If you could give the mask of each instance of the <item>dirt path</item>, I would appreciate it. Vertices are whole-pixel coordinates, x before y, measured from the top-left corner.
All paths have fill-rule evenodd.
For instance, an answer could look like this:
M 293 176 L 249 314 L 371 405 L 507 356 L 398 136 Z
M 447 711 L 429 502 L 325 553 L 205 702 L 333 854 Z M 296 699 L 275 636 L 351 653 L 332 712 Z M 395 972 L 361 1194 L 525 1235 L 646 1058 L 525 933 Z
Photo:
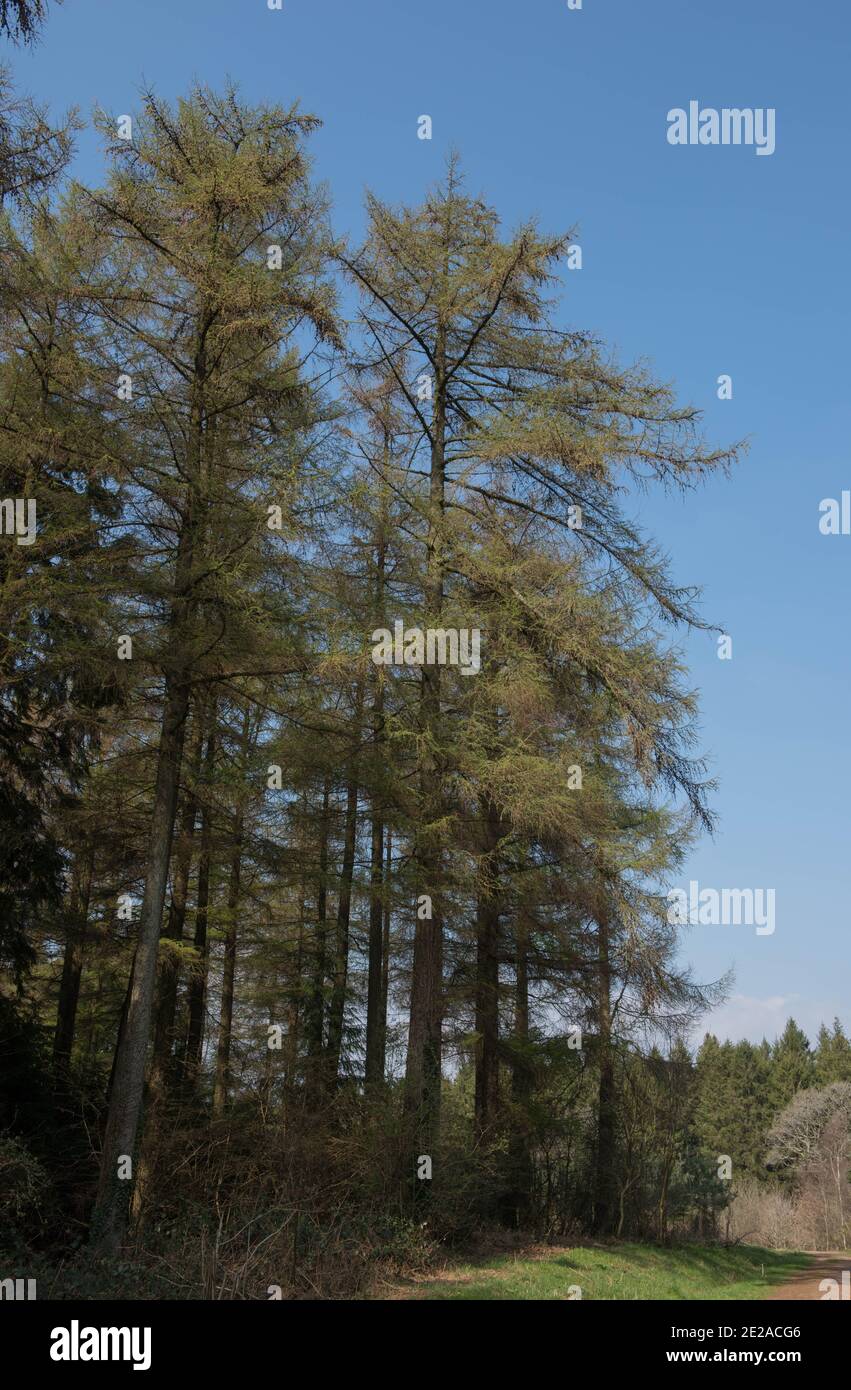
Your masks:
M 766 1296 L 766 1301 L 787 1300 L 828 1300 L 831 1294 L 838 1299 L 851 1299 L 851 1252 L 815 1253 L 808 1268 L 797 1273 Z M 836 1288 L 820 1287 L 822 1280 L 835 1280 Z M 843 1270 L 845 1275 L 843 1288 Z

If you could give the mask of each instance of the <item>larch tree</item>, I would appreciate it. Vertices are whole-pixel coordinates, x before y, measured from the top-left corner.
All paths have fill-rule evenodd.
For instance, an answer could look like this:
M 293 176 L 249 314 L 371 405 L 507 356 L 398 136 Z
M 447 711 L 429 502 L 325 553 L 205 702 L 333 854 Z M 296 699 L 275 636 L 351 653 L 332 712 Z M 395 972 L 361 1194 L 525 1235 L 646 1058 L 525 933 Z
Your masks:
M 696 435 L 697 411 L 676 405 L 670 390 L 641 367 L 618 368 L 587 334 L 554 327 L 547 292 L 570 247 L 569 236 L 544 236 L 531 222 L 503 240 L 496 211 L 465 192 L 454 157 L 443 182 L 418 209 L 392 209 L 370 195 L 368 236 L 362 248 L 342 260 L 362 299 L 356 358 L 363 367 L 394 376 L 404 423 L 397 436 L 407 456 L 409 526 L 422 548 L 422 582 L 416 610 L 425 628 L 475 627 L 475 574 L 471 572 L 468 520 L 502 508 L 507 516 L 544 525 L 560 541 L 617 570 L 622 593 L 651 600 L 662 619 L 697 621 L 689 593 L 671 584 L 659 554 L 621 515 L 614 497 L 622 479 L 685 486 L 733 460 L 736 450 L 705 450 Z M 406 1076 L 408 1107 L 416 1119 L 420 1144 L 433 1141 L 440 1095 L 446 911 L 446 853 L 453 821 L 447 809 L 451 738 L 444 697 L 447 674 L 437 665 L 424 664 L 421 671 L 418 735 L 419 820 L 416 840 L 417 890 L 432 899 L 432 916 L 416 923 Z M 623 711 L 663 781 L 687 791 L 696 809 L 702 805 L 700 786 L 669 739 L 651 740 L 634 707 Z
M 153 1012 L 156 971 L 192 682 L 209 678 L 216 668 L 216 630 L 208 631 L 201 617 L 267 518 L 255 470 L 264 445 L 280 458 L 275 441 L 308 420 L 310 391 L 300 372 L 307 337 L 335 338 L 333 302 L 322 276 L 324 227 L 322 201 L 310 186 L 303 141 L 318 122 L 294 109 L 246 108 L 231 90 L 220 98 L 198 87 L 173 111 L 149 92 L 130 136 L 105 114 L 98 121 L 110 142 L 113 169 L 106 187 L 88 195 L 95 224 L 112 240 L 109 277 L 91 290 L 105 329 L 101 371 L 114 379 L 118 408 L 132 417 L 138 446 L 130 465 L 151 558 L 142 574 L 154 610 L 163 615 L 159 642 L 148 642 L 148 657 L 162 673 L 162 705 L 145 877 L 125 1026 L 117 1052 L 93 1229 L 96 1240 L 108 1248 L 120 1241 L 126 1218 L 126 1193 L 119 1170 L 128 1172 L 136 1149 Z

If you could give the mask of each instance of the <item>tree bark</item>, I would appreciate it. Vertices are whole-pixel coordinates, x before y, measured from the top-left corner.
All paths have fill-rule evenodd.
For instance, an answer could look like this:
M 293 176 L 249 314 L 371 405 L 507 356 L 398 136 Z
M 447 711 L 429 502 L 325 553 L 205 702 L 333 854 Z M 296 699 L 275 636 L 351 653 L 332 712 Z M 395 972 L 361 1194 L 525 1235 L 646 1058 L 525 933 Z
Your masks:
M 223 955 L 223 975 L 218 1038 L 212 1104 L 212 1112 L 215 1117 L 221 1116 L 226 1106 L 230 1088 L 230 1058 L 231 1054 L 238 927 L 238 912 L 242 856 L 243 818 L 239 815 L 234 827 L 235 844 L 231 862 L 227 906 L 227 923 Z
M 216 706 L 214 701 L 210 715 L 210 727 L 204 757 L 205 798 L 202 805 L 196 904 L 196 918 L 193 944 L 195 956 L 188 982 L 188 1028 L 182 1075 L 182 1081 L 188 1090 L 193 1090 L 197 1085 L 200 1074 L 205 1022 L 208 962 L 208 928 L 212 849 L 212 808 L 210 797 L 216 754 Z
M 206 710 L 199 704 L 195 710 L 186 753 L 187 784 L 183 789 L 183 806 L 177 836 L 171 900 L 166 927 L 161 936 L 157 978 L 153 1049 L 145 1093 L 146 1124 L 131 1201 L 131 1221 L 135 1235 L 140 1232 L 144 1221 L 147 1198 L 155 1168 L 162 1108 L 169 1083 L 175 1079 L 172 1054 L 179 971 L 179 958 L 166 942 L 180 942 L 183 938 L 198 800 L 197 784 L 200 772 Z
M 151 1035 L 159 944 L 174 829 L 192 675 L 193 621 L 197 606 L 192 587 L 198 525 L 204 418 L 204 385 L 207 373 L 204 343 L 210 320 L 206 317 L 196 340 L 190 391 L 186 459 L 188 485 L 175 558 L 175 572 L 170 611 L 163 703 L 145 881 L 125 1030 L 119 1045 L 102 1149 L 100 1173 L 91 1230 L 92 1242 L 106 1252 L 118 1249 L 126 1229 L 129 1193 L 118 1173 L 119 1162 L 134 1161 L 143 1102 L 148 1045 Z
M 384 832 L 380 780 L 383 773 L 384 738 L 384 678 L 380 667 L 374 670 L 374 693 L 372 707 L 373 762 L 375 784 L 372 798 L 370 848 L 370 885 L 367 1006 L 365 1056 L 365 1083 L 368 1087 L 380 1084 L 384 1078 L 384 1056 L 382 1010 L 384 967 L 383 955 L 384 941 L 383 921 L 384 907 L 383 887 L 384 877 Z M 376 539 L 375 568 L 374 621 L 376 628 L 383 626 L 385 619 L 385 583 L 387 516 L 387 495 L 386 476 L 382 476 L 380 513 Z M 385 428 L 384 436 L 383 463 L 385 471 L 390 461 L 390 432 Z
M 593 1197 L 593 1224 L 595 1232 L 601 1235 L 611 1232 L 615 1215 L 616 1187 L 614 1166 L 616 1126 L 614 1064 L 612 1049 L 611 979 L 609 925 L 607 913 L 604 909 L 598 915 L 598 991 L 597 1008 L 599 1077 L 597 1115 L 597 1141 L 595 1183 Z
M 73 1047 L 92 884 L 95 852 L 93 840 L 89 839 L 75 857 L 66 921 L 66 945 L 59 993 L 57 1017 L 53 1050 L 53 1062 L 57 1079 L 67 1078 Z
M 196 711 L 187 751 L 187 784 L 184 789 L 184 802 L 176 842 L 171 901 L 166 928 L 161 941 L 179 943 L 183 939 L 198 806 L 198 781 L 200 774 L 205 728 L 205 710 L 200 704 Z M 155 1104 L 164 1093 L 173 1073 L 171 1057 L 174 1040 L 174 1030 L 180 967 L 178 954 L 167 945 L 163 948 L 161 943 L 158 970 L 153 1056 L 148 1084 L 149 1099 Z
M 297 1082 L 301 1023 L 301 986 L 303 974 L 304 943 L 307 914 L 307 892 L 306 875 L 302 873 L 300 883 L 298 923 L 295 960 L 290 960 L 288 974 L 288 1016 L 285 1091 L 285 1105 L 288 1106 Z
M 357 825 L 358 787 L 356 767 L 347 788 L 343 855 L 338 898 L 334 978 L 329 1010 L 326 1075 L 328 1091 L 334 1090 L 338 1080 L 343 1038 L 348 967 L 350 919 Z
M 384 872 L 384 829 L 378 807 L 373 804 L 371 822 L 369 936 L 368 949 L 368 984 L 366 1030 L 365 1082 L 369 1087 L 381 1083 L 384 1078 L 384 1062 L 382 1006 L 384 971 L 384 903 L 383 898 Z
M 511 1081 L 512 1119 L 508 1142 L 509 1178 L 504 1207 L 506 1218 L 519 1229 L 526 1223 L 531 1209 L 533 1172 L 529 1143 L 527 1106 L 532 1087 L 532 1074 L 528 1055 L 529 1033 L 529 996 L 528 941 L 526 927 L 521 917 L 516 922 L 516 968 L 513 1037 L 514 1046 Z
M 330 778 L 326 775 L 323 791 L 316 896 L 317 913 L 312 983 L 306 1014 L 305 1031 L 308 1054 L 307 1097 L 309 1104 L 315 1103 L 320 1086 L 319 1070 L 322 1056 L 325 1013 L 324 999 L 326 959 L 328 849 L 330 830 Z
M 481 1138 L 494 1120 L 499 1100 L 499 924 L 498 869 L 495 857 L 500 835 L 498 810 L 488 798 L 481 803 L 483 825 L 484 851 L 480 858 L 477 876 L 477 950 L 475 996 L 475 1028 L 477 1039 L 475 1054 L 474 1131 L 477 1138 Z
M 422 731 L 419 776 L 422 816 L 415 850 L 418 872 L 418 895 L 428 895 L 433 905 L 431 918 L 416 917 L 414 941 L 405 1086 L 405 1109 L 414 1121 L 414 1148 L 429 1154 L 438 1134 L 442 1056 L 443 977 L 443 943 L 440 845 L 438 827 L 443 812 L 442 769 L 440 757 L 441 669 L 438 664 L 422 667 L 421 696 L 421 719 Z M 432 430 L 425 598 L 428 625 L 440 625 L 444 594 L 444 544 L 446 401 L 447 394 L 445 329 L 440 325 L 435 339 L 435 390 Z
M 385 892 L 382 951 L 381 995 L 379 1024 L 380 1036 L 380 1073 L 384 1076 L 386 1069 L 387 1033 L 390 964 L 390 934 L 392 911 L 391 897 L 393 838 L 392 828 L 388 827 L 387 834 L 385 869 Z
M 159 941 L 174 826 L 185 725 L 190 691 L 185 672 L 178 676 L 167 678 L 143 899 L 141 908 L 131 990 L 124 1031 L 118 1050 L 102 1151 L 100 1177 L 92 1223 L 93 1244 L 111 1252 L 119 1246 L 126 1228 L 129 1193 L 118 1173 L 118 1164 L 134 1159 L 144 1091 L 147 1050 L 151 1032 Z
M 244 792 L 241 786 L 237 792 L 237 807 L 234 818 L 233 833 L 233 847 L 227 905 L 227 925 L 224 946 L 221 1006 L 212 1106 L 213 1117 L 221 1116 L 226 1106 L 230 1087 L 230 1062 L 232 1039 L 235 975 L 238 932 L 238 916 L 244 828 Z M 240 738 L 240 771 L 244 772 L 249 737 L 250 707 L 246 703 Z

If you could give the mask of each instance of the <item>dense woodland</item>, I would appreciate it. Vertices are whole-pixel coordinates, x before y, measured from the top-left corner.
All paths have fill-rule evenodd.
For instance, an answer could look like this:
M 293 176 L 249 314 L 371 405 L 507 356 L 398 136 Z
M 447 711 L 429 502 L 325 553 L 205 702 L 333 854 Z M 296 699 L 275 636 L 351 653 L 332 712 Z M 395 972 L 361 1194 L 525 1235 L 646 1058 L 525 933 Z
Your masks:
M 682 967 L 680 929 L 668 923 L 666 894 L 696 833 L 712 829 L 711 788 L 695 737 L 696 701 L 677 649 L 678 629 L 706 625 L 693 591 L 673 583 L 663 551 L 628 516 L 637 489 L 691 489 L 741 451 L 702 442 L 699 416 L 643 365 L 621 365 L 593 335 L 564 326 L 563 273 L 572 240 L 529 223 L 508 232 L 451 157 L 443 181 L 409 209 L 368 196 L 363 244 L 343 244 L 308 153 L 316 116 L 195 86 L 176 106 L 144 91 L 126 139 L 116 113 L 94 113 L 105 151 L 102 183 L 88 188 L 68 176 L 77 116 L 57 124 L 17 91 L 7 70 L 0 89 L 0 899 L 0 1215 L 6 1261 L 41 1269 L 47 1291 L 239 1298 L 349 1293 L 485 1229 L 664 1240 L 689 1234 L 790 1243 L 808 1180 L 824 1197 L 810 1242 L 845 1244 L 848 1174 L 824 1136 L 847 1140 L 851 1049 L 838 1023 L 811 1047 L 792 1022 L 776 1044 L 686 1043 L 729 982 L 696 983 Z M 395 625 L 481 632 L 481 668 L 473 675 L 447 663 L 376 664 L 375 634 Z M 36 502 L 33 536 L 15 530 L 15 504 Z

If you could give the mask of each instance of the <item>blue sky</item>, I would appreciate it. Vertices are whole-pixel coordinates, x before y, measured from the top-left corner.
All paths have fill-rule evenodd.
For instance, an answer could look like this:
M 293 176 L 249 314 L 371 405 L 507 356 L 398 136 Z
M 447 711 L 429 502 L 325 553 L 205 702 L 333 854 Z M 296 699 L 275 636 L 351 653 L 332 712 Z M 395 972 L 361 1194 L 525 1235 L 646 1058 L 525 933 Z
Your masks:
M 331 184 L 336 229 L 359 237 L 365 187 L 392 201 L 416 201 L 441 169 L 449 145 L 459 148 L 472 190 L 485 194 L 510 224 L 536 212 L 547 230 L 579 229 L 584 269 L 566 276 L 564 321 L 598 332 L 624 359 L 643 358 L 705 412 L 707 435 L 720 443 L 749 436 L 752 450 L 730 480 L 720 479 L 683 500 L 644 496 L 633 509 L 670 554 L 676 578 L 703 588 L 702 612 L 733 636 L 733 660 L 718 661 L 714 637 L 695 633 L 684 643 L 695 686 L 702 691 L 702 740 L 718 780 L 719 834 L 696 848 L 683 877 L 710 887 L 774 887 L 777 930 L 766 937 L 745 926 L 693 927 L 683 945 L 699 979 L 713 979 L 735 966 L 734 996 L 711 1023 L 722 1035 L 772 1037 L 791 1012 L 809 1033 L 836 1013 L 851 1027 L 849 790 L 851 786 L 849 587 L 851 537 L 819 534 L 819 502 L 851 487 L 848 330 L 851 289 L 845 249 L 850 211 L 848 164 L 851 8 L 830 0 L 585 0 L 579 12 L 562 0 L 285 0 L 282 12 L 269 12 L 265 0 L 68 0 L 50 15 L 41 45 L 29 54 L 4 45 L 22 86 L 58 109 L 71 104 L 132 113 L 141 80 L 174 97 L 195 77 L 215 86 L 231 75 L 249 100 L 300 101 L 326 123 L 313 141 L 317 175 Z M 694 99 L 706 107 L 775 108 L 777 151 L 765 158 L 749 147 L 673 147 L 666 142 L 667 112 Z M 100 177 L 97 140 L 83 135 L 76 170 L 87 181 Z M 433 141 L 416 139 L 417 116 L 433 117 Z M 716 399 L 717 376 L 733 377 L 733 400 Z

